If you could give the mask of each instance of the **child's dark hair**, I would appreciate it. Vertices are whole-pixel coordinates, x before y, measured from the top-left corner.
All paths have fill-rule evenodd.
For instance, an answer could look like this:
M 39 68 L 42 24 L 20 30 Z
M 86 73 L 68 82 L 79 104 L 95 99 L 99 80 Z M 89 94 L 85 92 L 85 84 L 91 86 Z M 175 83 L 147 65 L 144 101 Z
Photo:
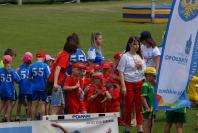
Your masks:
M 4 55 L 9 55 L 13 57 L 16 57 L 16 54 L 14 50 L 9 48 L 8 48 L 4 51 Z
M 75 41 L 76 39 L 76 43 L 78 44 L 79 47 L 80 45 L 80 41 L 79 37 L 77 33 L 73 33 L 71 34 L 73 37 Z
M 129 37 L 126 47 L 125 52 L 125 53 L 129 51 L 130 51 L 130 44 L 131 44 L 135 41 L 137 41 L 139 46 L 139 48 L 137 52 L 136 52 L 143 60 L 143 54 L 142 56 L 141 50 L 139 38 L 135 36 L 133 36 Z
M 79 42 L 76 40 L 76 36 L 70 35 L 69 35 L 66 40 L 63 50 L 69 52 L 70 53 L 74 53 L 79 46 Z
M 158 45 L 157 44 L 153 39 L 150 32 L 148 31 L 143 31 L 142 33 L 141 31 L 140 38 L 141 43 L 142 41 L 146 41 L 148 45 L 149 44 L 152 48 L 154 48 Z

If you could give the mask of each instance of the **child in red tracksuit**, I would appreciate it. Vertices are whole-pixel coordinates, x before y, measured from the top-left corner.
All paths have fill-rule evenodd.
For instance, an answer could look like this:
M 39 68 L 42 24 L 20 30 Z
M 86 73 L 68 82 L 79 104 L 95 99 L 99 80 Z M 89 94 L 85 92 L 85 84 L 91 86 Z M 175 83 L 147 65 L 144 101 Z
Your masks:
M 107 60 L 103 63 L 105 64 L 109 64 L 111 67 L 112 68 L 114 64 L 115 63 L 111 60 Z
M 92 66 L 90 66 L 94 68 L 94 72 L 102 72 L 102 66 L 97 64 L 96 64 Z
M 114 59 L 113 74 L 112 73 L 111 77 L 115 82 L 116 80 L 116 84 L 119 85 L 119 88 L 121 84 L 120 81 L 119 71 L 117 69 L 118 64 L 122 55 L 122 53 L 120 52 L 116 52 L 114 55 Z M 120 117 L 118 121 L 119 121 L 119 125 L 124 125 L 123 119 L 124 113 L 123 109 L 124 111 L 124 97 L 121 91 L 120 92 Z
M 79 77 L 80 69 L 79 71 L 80 64 L 78 63 L 75 64 L 74 63 L 72 69 L 72 73 L 69 77 L 68 75 L 64 83 L 64 90 L 67 91 L 67 94 L 66 98 L 68 110 L 68 114 L 75 114 L 82 113 L 86 113 L 86 110 L 84 106 L 83 95 L 84 95 L 83 91 L 80 86 L 80 82 Z
M 94 75 L 93 73 L 93 83 L 90 87 L 90 89 L 92 93 L 90 97 L 89 96 L 88 112 L 89 113 L 103 113 L 104 111 L 102 104 L 103 103 L 101 103 L 105 96 L 106 87 L 105 89 L 103 82 L 104 78 L 102 73 L 98 72 L 97 71 Z
M 91 79 L 93 74 L 95 71 L 94 66 L 87 66 L 86 69 L 86 77 L 90 79 Z
M 116 77 L 112 79 L 116 80 L 120 80 L 119 77 L 119 71 L 117 69 L 118 64 L 122 55 L 120 52 L 116 52 L 114 55 L 114 59 L 113 70 L 114 74 L 117 75 L 117 79 Z
M 110 77 L 110 76 L 112 73 L 112 66 L 107 62 L 103 64 L 102 63 L 103 74 L 105 79 Z
M 91 79 L 94 72 L 94 68 L 93 66 L 90 66 L 86 67 L 86 76 L 85 78 L 81 80 L 81 85 L 84 92 L 84 104 L 87 111 L 89 107 L 88 108 L 89 99 L 94 92 L 95 88 L 93 87 L 93 83 Z
M 112 112 L 119 112 L 119 101 L 120 91 L 119 86 L 116 85 L 116 81 L 110 78 L 106 79 L 105 79 L 106 84 L 105 88 L 106 87 L 105 97 L 102 102 L 104 105 L 105 113 Z
M 90 70 L 90 68 L 85 65 L 87 64 L 83 63 L 79 63 L 79 67 L 78 68 L 80 72 L 80 76 L 79 80 L 80 86 L 83 91 L 83 95 L 84 94 L 82 98 L 83 100 L 83 105 L 81 105 L 85 107 L 85 110 L 87 110 L 88 102 L 88 98 L 90 94 L 90 92 L 89 88 L 92 82 L 91 78 L 90 80 L 91 73 L 88 77 L 87 74 L 87 72 L 89 73 L 89 69 L 88 72 L 87 69 L 88 67 Z M 93 70 L 91 69 L 91 70 L 90 72 Z
M 80 78 L 80 86 L 82 89 L 83 91 L 90 83 L 91 85 L 92 81 L 90 78 L 90 74 L 89 76 L 86 75 L 87 71 L 86 66 L 87 68 L 86 64 L 83 63 L 79 63 Z

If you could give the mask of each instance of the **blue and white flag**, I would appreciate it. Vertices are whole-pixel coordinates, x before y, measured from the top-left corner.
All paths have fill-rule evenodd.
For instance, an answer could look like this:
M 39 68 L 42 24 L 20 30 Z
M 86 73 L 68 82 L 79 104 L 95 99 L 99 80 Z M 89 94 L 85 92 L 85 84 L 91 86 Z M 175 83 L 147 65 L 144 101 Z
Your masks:
M 162 52 L 160 67 L 158 75 L 159 77 L 157 83 L 156 97 L 155 104 L 155 110 L 174 110 L 178 108 L 189 107 L 191 104 L 186 95 L 186 89 L 188 85 L 189 81 L 196 72 L 198 68 L 198 0 L 174 0 L 173 2 L 172 11 L 169 22 L 167 28 L 164 44 L 164 48 Z

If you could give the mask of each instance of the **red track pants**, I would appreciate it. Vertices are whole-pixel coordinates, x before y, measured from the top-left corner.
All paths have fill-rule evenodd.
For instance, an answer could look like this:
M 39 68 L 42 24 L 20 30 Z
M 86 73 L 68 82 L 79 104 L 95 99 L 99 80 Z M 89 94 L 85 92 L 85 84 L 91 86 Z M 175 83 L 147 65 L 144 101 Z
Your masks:
M 142 103 L 141 98 L 141 87 L 143 83 L 142 81 L 134 83 L 132 82 L 126 82 L 125 80 L 126 90 L 126 95 L 124 99 L 124 120 L 125 124 L 130 125 L 132 119 L 132 115 L 133 107 L 135 107 L 136 117 L 137 124 L 140 125 L 143 123 L 143 118 L 141 112 Z

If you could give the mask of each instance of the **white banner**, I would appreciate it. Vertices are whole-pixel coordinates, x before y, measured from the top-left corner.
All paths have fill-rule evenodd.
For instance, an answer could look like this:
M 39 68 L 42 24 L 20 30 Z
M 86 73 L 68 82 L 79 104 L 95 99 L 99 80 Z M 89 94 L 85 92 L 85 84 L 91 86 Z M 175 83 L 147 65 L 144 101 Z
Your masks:
M 107 114 L 77 114 L 73 115 L 55 116 L 45 116 L 42 121 L 35 121 L 21 122 L 1 123 L 0 126 L 0 133 L 119 133 L 117 117 L 120 115 L 117 113 L 109 113 Z
M 173 0 L 173 7 L 172 12 L 169 23 L 167 29 L 164 45 L 164 48 L 162 52 L 161 63 L 159 71 L 159 77 L 158 79 L 156 101 L 155 106 L 157 110 L 162 109 L 169 110 L 177 108 L 186 107 L 190 105 L 188 100 L 185 95 L 185 90 L 192 75 L 194 75 L 197 69 L 198 55 L 198 0 Z

